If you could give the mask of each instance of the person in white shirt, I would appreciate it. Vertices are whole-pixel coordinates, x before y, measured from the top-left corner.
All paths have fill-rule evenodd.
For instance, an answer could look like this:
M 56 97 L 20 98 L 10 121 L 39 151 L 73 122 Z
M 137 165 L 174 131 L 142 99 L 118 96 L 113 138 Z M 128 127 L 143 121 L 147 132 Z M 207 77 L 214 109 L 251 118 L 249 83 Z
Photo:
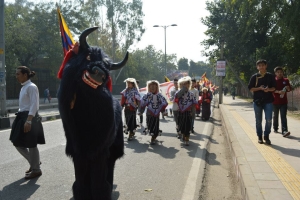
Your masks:
M 171 90 L 170 93 L 170 97 L 169 99 L 172 103 L 173 101 L 172 108 L 173 113 L 174 117 L 174 120 L 176 124 L 176 128 L 177 136 L 179 137 L 178 120 L 179 111 L 178 110 L 178 104 L 175 102 L 174 101 L 176 92 L 178 91 L 178 79 L 176 78 L 174 78 L 173 82 L 174 86 Z
M 41 118 L 38 114 L 39 104 L 39 92 L 37 86 L 33 83 L 32 83 L 30 78 L 34 76 L 36 73 L 25 66 L 21 66 L 16 69 L 16 77 L 17 81 L 21 83 L 22 86 L 19 97 L 19 109 L 17 113 L 11 129 L 10 139 L 13 144 L 22 156 L 29 162 L 30 166 L 29 170 L 25 171 L 25 179 L 30 179 L 38 177 L 42 175 L 40 167 L 41 161 L 40 163 L 39 151 L 36 144 L 45 144 L 44 131 L 41 122 Z
M 194 94 L 195 97 L 197 102 L 198 102 L 199 98 L 199 90 L 197 88 L 196 78 L 195 80 L 193 77 L 192 82 L 192 86 L 190 91 Z M 192 116 L 191 125 L 191 133 L 194 133 L 194 122 L 196 115 L 196 107 L 192 107 L 192 113 L 191 111 Z

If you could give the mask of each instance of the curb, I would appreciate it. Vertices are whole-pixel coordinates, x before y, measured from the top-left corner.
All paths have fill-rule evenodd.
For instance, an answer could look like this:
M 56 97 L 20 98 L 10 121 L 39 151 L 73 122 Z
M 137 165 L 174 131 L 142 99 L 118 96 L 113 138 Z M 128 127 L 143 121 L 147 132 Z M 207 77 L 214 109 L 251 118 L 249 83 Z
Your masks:
M 246 181 L 246 175 L 249 170 L 251 170 L 250 166 L 247 161 L 242 148 L 241 147 L 234 133 L 234 131 L 229 121 L 228 117 L 226 117 L 226 113 L 229 112 L 222 106 L 224 105 L 219 105 L 219 106 L 221 113 L 221 118 L 223 122 L 224 130 L 225 133 L 227 138 L 228 146 L 229 144 L 231 154 L 235 168 L 236 173 L 238 181 L 240 182 L 241 191 L 243 199 L 248 200 L 257 200 L 264 199 L 262 195 L 259 187 L 257 183 L 249 182 Z

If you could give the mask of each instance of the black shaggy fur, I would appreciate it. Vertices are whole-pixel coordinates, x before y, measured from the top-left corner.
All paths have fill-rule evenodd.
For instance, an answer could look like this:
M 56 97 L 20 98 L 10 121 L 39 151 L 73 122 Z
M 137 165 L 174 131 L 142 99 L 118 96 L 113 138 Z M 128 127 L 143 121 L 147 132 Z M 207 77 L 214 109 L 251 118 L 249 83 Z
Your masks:
M 73 185 L 73 195 L 76 200 L 84 200 L 97 199 L 110 200 L 113 186 L 113 174 L 115 162 L 118 158 L 122 157 L 124 153 L 124 142 L 122 130 L 121 106 L 117 100 L 113 98 L 110 92 L 105 86 L 111 65 L 109 59 L 100 48 L 94 47 L 89 47 L 86 51 L 80 52 L 77 56 L 75 53 L 65 66 L 58 93 L 59 109 L 61 116 L 67 142 L 66 147 L 66 154 L 73 159 L 75 171 L 75 181 Z M 91 68 L 96 65 L 105 72 L 106 76 L 104 83 L 96 89 L 91 87 L 82 81 L 82 74 L 85 69 L 93 73 Z M 75 103 L 73 109 L 71 109 L 71 102 L 75 97 Z M 90 60 L 86 59 L 90 54 Z

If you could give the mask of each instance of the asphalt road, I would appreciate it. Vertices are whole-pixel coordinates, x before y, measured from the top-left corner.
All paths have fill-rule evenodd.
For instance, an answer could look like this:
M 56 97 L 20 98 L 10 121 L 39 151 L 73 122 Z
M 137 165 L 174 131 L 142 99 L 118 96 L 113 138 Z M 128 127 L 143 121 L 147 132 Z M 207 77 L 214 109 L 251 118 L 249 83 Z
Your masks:
M 134 141 L 127 141 L 127 135 L 125 135 L 125 156 L 117 161 L 115 170 L 114 183 L 113 199 L 124 200 L 193 200 L 198 198 L 205 166 L 205 156 L 207 143 L 213 130 L 213 122 L 204 122 L 197 118 L 195 122 L 195 134 L 191 134 L 190 141 L 190 146 L 184 146 L 180 140 L 176 138 L 175 129 L 175 124 L 172 117 L 166 117 L 165 121 L 161 118 L 160 125 L 163 132 L 156 145 L 150 145 L 150 136 L 144 136 L 139 128 Z M 24 200 L 22 199 L 47 200 L 72 199 L 72 192 L 71 188 L 74 180 L 74 173 L 72 161 L 65 154 L 65 138 L 61 120 L 56 120 L 43 123 L 45 134 L 47 144 L 39 146 L 43 174 L 40 178 L 28 181 L 24 179 L 24 173 L 29 167 L 27 161 L 18 153 L 9 140 L 10 130 L 0 131 L 0 200 Z

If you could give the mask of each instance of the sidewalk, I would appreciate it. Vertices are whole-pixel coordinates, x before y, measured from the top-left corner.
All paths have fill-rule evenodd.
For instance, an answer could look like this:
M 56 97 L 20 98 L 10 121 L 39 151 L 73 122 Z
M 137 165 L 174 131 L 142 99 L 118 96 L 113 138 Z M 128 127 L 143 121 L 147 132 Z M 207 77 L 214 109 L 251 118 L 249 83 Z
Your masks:
M 252 103 L 246 101 L 241 99 L 232 100 L 231 96 L 223 96 L 223 104 L 219 105 L 221 112 L 224 127 L 231 150 L 235 165 L 236 172 L 241 186 L 244 199 L 255 200 L 265 199 L 268 200 L 290 200 L 295 199 L 300 200 L 300 133 L 299 129 L 300 120 L 287 116 L 289 130 L 292 134 L 285 139 L 281 134 L 271 132 L 270 137 L 272 145 L 258 144 L 255 126 L 255 117 Z M 262 123 L 264 128 L 265 121 Z

